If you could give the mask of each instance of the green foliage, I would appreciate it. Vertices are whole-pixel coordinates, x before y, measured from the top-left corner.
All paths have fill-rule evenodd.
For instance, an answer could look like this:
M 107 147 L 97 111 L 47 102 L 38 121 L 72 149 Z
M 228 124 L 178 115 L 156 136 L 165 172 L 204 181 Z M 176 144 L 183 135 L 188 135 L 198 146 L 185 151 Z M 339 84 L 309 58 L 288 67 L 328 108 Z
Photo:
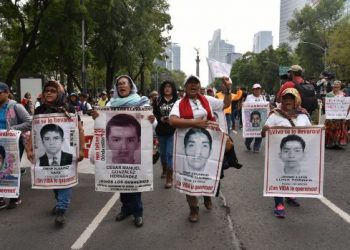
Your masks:
M 340 79 L 350 80 L 350 16 L 341 20 L 336 26 L 334 30 L 330 36 L 330 43 L 331 45 L 329 51 L 328 61 L 332 70 L 336 72 L 337 78 Z
M 256 53 L 248 52 L 242 56 L 242 58 L 238 60 L 233 64 L 231 72 L 231 77 L 234 86 L 241 86 L 245 87 L 249 89 L 255 83 L 259 82 L 263 87 L 267 93 L 272 93 L 276 91 L 279 87 L 280 80 L 279 79 L 279 66 L 287 65 L 291 65 L 294 60 L 290 49 L 286 44 L 282 44 L 281 46 L 274 50 L 271 46 L 260 53 Z M 214 85 L 216 89 L 221 85 L 221 81 L 216 81 Z
M 288 26 L 291 33 L 291 40 L 298 40 L 300 41 L 296 49 L 296 53 L 299 59 L 299 64 L 306 69 L 306 78 L 317 77 L 324 68 L 324 50 L 331 46 L 329 39 L 332 32 L 341 15 L 344 2 L 343 0 L 320 0 L 316 7 L 312 7 L 308 5 L 299 11 L 295 12 L 292 20 L 288 22 Z

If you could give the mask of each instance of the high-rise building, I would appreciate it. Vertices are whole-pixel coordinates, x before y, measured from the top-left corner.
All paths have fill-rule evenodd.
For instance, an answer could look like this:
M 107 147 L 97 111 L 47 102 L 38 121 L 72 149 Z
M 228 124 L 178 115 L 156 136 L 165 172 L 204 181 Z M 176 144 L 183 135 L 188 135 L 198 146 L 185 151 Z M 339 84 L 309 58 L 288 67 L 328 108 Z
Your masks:
M 227 55 L 231 53 L 234 53 L 235 49 L 234 45 L 227 43 L 226 41 L 221 39 L 221 29 L 216 29 L 218 30 L 215 30 L 211 41 L 208 41 L 208 58 L 213 59 L 219 62 L 226 63 L 227 63 Z M 211 82 L 214 80 L 209 71 L 209 82 Z
M 237 60 L 242 58 L 242 54 L 241 53 L 231 52 L 232 53 L 228 53 L 226 56 L 226 62 L 227 64 L 231 64 L 231 65 Z
M 164 60 L 155 59 L 155 64 L 160 67 L 166 68 L 169 70 L 181 70 L 181 47 L 176 43 L 172 43 L 168 45 L 165 50 L 166 59 Z
M 272 31 L 260 31 L 255 34 L 254 35 L 253 48 L 253 52 L 255 53 L 259 53 L 273 44 L 273 40 Z
M 297 45 L 297 41 L 291 41 L 289 38 L 290 34 L 287 23 L 291 20 L 295 11 L 298 10 L 302 9 L 306 4 L 311 3 L 312 3 L 312 0 L 281 0 L 280 3 L 280 19 L 279 40 L 279 44 L 284 43 L 288 43 L 293 49 Z
M 225 40 L 221 40 L 221 31 L 222 30 L 218 29 L 214 32 L 212 40 L 208 42 L 208 58 L 213 59 L 220 62 L 226 62 L 226 55 L 229 53 L 234 52 L 235 48 L 234 45 L 228 43 L 227 44 Z

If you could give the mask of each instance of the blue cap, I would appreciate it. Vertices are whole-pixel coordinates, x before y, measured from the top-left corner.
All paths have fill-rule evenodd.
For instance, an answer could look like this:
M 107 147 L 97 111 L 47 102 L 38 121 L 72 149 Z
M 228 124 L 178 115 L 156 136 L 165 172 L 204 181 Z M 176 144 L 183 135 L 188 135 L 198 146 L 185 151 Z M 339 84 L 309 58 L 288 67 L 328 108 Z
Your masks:
M 4 91 L 8 92 L 9 90 L 9 88 L 7 84 L 2 82 L 0 82 L 0 91 Z

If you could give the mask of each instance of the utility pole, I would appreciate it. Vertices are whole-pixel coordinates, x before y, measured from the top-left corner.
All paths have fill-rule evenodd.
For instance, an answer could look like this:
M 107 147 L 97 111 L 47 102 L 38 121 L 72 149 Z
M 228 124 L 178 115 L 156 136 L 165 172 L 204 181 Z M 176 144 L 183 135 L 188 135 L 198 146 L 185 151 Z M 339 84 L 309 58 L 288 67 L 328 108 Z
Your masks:
M 199 73 L 199 64 L 200 60 L 199 55 L 199 48 L 193 48 L 195 49 L 197 53 L 196 62 L 196 76 L 199 77 L 200 76 Z
M 82 68 L 81 77 L 83 92 L 86 93 L 87 93 L 86 76 L 85 56 L 85 20 L 83 16 L 82 21 L 82 30 L 81 34 L 82 44 Z M 82 0 L 80 1 L 81 5 L 84 5 L 84 0 Z

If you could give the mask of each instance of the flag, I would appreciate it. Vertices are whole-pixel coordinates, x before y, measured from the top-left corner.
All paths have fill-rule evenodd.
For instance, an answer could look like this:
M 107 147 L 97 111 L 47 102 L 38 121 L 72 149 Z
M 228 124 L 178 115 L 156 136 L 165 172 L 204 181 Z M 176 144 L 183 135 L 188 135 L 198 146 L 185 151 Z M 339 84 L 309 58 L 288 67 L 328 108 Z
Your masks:
M 210 75 L 210 82 L 211 82 L 216 78 L 220 78 L 224 76 L 229 76 L 230 74 L 232 65 L 230 64 L 220 62 L 213 59 L 207 58 L 206 57 L 207 61 Z

